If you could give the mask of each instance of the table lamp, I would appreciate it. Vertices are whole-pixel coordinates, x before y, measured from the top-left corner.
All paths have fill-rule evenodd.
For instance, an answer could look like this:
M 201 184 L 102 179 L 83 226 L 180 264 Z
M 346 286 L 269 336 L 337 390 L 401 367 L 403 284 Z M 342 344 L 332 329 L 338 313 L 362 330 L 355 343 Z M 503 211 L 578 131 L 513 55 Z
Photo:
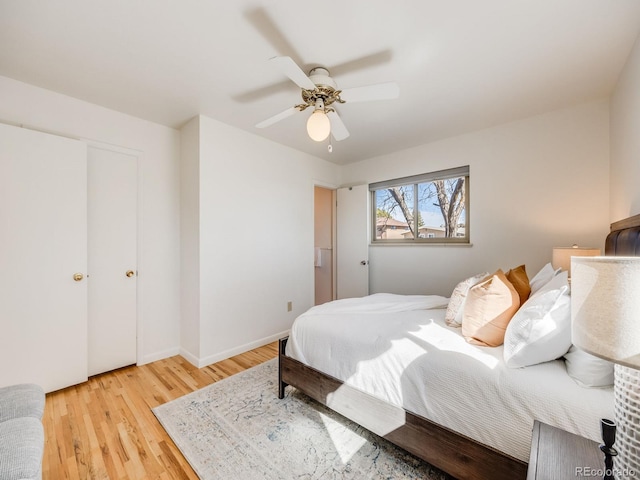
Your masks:
M 601 253 L 599 248 L 591 248 L 579 247 L 576 243 L 571 247 L 554 247 L 552 251 L 552 265 L 554 269 L 562 268 L 564 270 L 568 271 L 569 279 L 571 276 L 571 256 L 597 256 Z
M 573 344 L 586 352 L 615 363 L 614 398 L 615 421 L 617 425 L 616 448 L 618 454 L 614 471 L 621 472 L 625 479 L 625 472 L 640 472 L 640 257 L 572 257 L 571 310 Z

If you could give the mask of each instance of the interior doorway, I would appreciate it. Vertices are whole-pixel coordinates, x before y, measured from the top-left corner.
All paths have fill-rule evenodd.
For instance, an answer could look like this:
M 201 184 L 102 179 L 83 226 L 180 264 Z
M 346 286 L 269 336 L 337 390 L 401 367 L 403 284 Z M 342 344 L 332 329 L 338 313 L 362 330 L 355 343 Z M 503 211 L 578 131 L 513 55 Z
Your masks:
M 314 186 L 314 264 L 315 306 L 335 299 L 335 256 L 334 252 L 335 238 L 335 190 L 318 186 Z

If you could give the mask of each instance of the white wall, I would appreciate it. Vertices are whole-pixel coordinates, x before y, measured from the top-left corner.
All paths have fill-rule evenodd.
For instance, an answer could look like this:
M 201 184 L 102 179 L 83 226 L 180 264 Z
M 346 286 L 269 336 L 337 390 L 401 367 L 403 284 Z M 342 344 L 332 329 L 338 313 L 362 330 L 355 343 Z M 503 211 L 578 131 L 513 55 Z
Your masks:
M 621 75 L 615 90 L 611 98 L 611 177 L 610 218 L 612 222 L 640 213 L 640 189 L 639 185 L 640 173 L 640 37 L 638 37 Z
M 199 237 L 199 312 L 190 307 L 191 315 L 199 315 L 200 352 L 185 352 L 185 356 L 198 365 L 205 365 L 276 339 L 288 330 L 295 317 L 314 304 L 313 268 L 314 228 L 313 183 L 337 184 L 338 167 L 321 159 L 293 150 L 201 115 L 197 121 L 199 129 L 199 184 L 189 186 L 199 191 L 199 232 L 190 231 L 187 235 Z M 183 130 L 183 149 L 188 137 L 194 136 Z M 293 312 L 287 312 L 287 301 L 293 301 Z M 183 317 L 183 321 L 192 324 L 193 319 Z M 186 127 L 192 129 L 193 120 Z
M 507 269 L 524 263 L 531 276 L 551 258 L 551 247 L 573 245 L 603 247 L 609 224 L 608 203 L 609 149 L 608 100 L 601 100 L 545 114 L 364 161 L 344 167 L 341 172 L 343 184 L 369 183 L 465 165 L 470 165 L 470 213 L 472 246 L 370 246 L 370 278 L 371 292 L 426 293 L 449 295 L 456 282 L 467 276 L 486 270 Z
M 138 259 L 138 289 L 141 332 L 139 360 L 143 363 L 179 353 L 179 264 L 179 160 L 180 136 L 178 131 L 85 102 L 0 76 L 0 122 L 21 125 L 66 136 L 97 141 L 139 151 L 141 155 L 142 196 L 141 225 L 142 246 Z
M 193 364 L 197 364 L 200 354 L 200 223 L 200 118 L 196 117 L 181 128 L 180 180 L 181 186 L 180 194 L 181 264 L 181 279 L 180 283 L 181 311 L 180 336 L 181 354 Z

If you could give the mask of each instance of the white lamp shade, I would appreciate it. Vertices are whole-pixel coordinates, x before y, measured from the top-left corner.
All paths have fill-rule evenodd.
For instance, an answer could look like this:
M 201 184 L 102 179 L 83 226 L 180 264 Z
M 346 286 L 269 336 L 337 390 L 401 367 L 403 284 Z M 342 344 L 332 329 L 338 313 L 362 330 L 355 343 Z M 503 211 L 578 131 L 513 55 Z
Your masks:
M 309 118 L 307 122 L 307 131 L 310 137 L 315 141 L 319 142 L 324 140 L 330 135 L 331 125 L 328 116 L 320 109 L 316 109 Z
M 572 333 L 573 343 L 586 352 L 628 367 L 640 369 L 640 257 L 608 257 L 572 257 L 571 301 Z
M 554 269 L 561 268 L 569 272 L 569 277 L 571 277 L 571 256 L 596 256 L 600 255 L 600 249 L 596 248 L 585 248 L 575 245 L 572 247 L 554 247 L 552 254 L 552 265 Z

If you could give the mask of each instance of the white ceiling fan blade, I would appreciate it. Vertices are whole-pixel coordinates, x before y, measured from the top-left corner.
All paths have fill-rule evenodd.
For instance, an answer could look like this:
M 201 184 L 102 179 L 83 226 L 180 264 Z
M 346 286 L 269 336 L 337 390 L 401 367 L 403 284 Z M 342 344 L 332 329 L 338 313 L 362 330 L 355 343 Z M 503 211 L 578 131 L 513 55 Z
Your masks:
M 291 107 L 255 125 L 257 129 L 258 128 L 264 128 L 269 126 L 290 116 L 291 116 L 299 111 L 296 107 Z
M 301 88 L 309 90 L 313 90 L 317 87 L 294 61 L 288 56 L 271 57 L 270 61 L 276 65 L 280 70 L 283 73 Z
M 344 89 L 340 95 L 341 99 L 349 103 L 367 101 L 379 100 L 394 99 L 399 97 L 399 87 L 397 83 L 393 82 L 388 82 L 374 85 Z
M 335 111 L 331 111 L 327 113 L 331 124 L 331 133 L 337 142 L 346 139 L 350 134 L 342 120 L 340 116 Z

